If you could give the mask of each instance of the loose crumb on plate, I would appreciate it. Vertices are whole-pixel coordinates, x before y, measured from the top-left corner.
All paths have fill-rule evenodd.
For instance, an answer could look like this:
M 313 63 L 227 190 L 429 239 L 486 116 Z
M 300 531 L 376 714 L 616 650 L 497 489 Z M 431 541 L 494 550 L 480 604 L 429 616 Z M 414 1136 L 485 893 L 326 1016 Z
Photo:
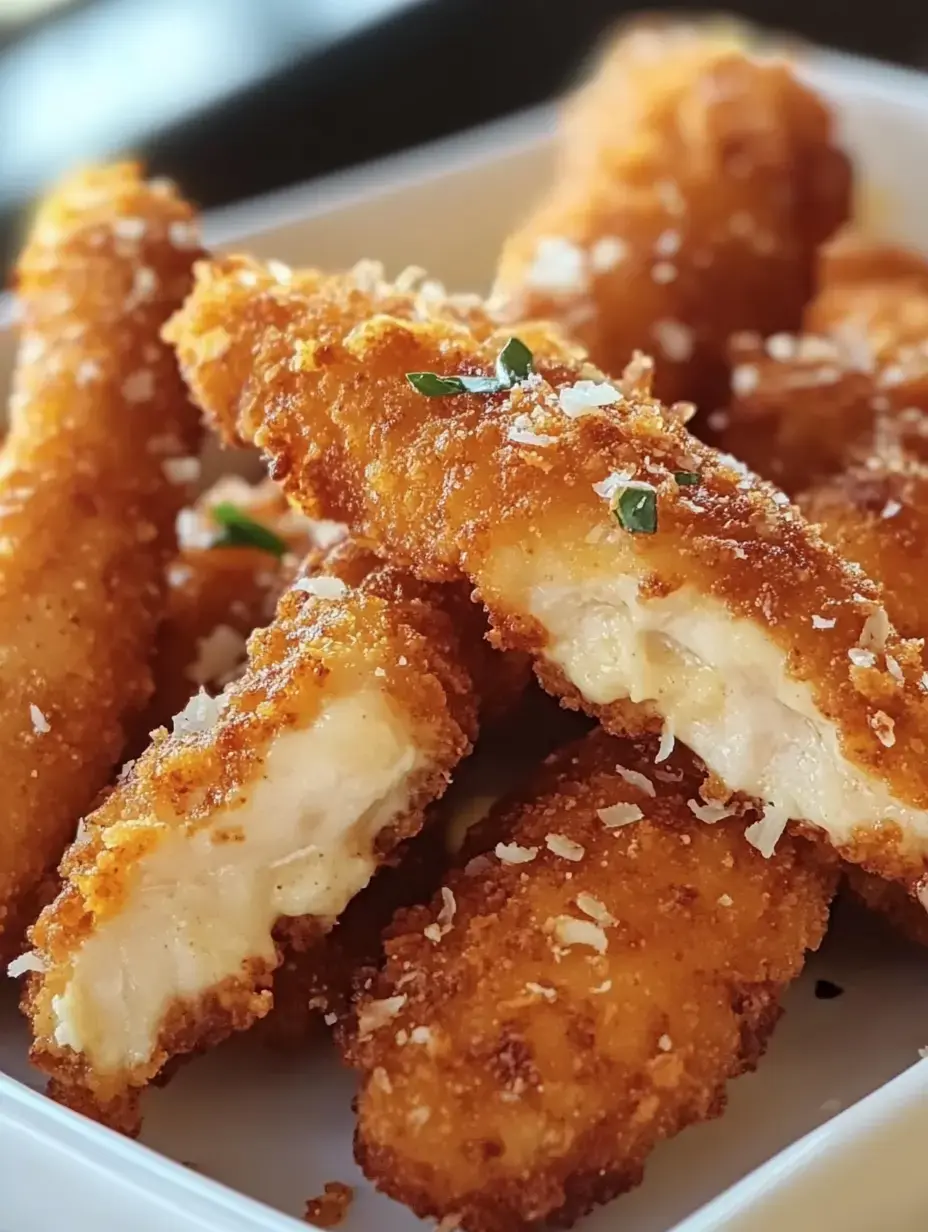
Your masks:
M 307 1200 L 304 1221 L 323 1229 L 330 1229 L 339 1227 L 347 1217 L 354 1197 L 354 1191 L 352 1187 L 341 1182 L 335 1181 L 325 1183 L 323 1195 Z

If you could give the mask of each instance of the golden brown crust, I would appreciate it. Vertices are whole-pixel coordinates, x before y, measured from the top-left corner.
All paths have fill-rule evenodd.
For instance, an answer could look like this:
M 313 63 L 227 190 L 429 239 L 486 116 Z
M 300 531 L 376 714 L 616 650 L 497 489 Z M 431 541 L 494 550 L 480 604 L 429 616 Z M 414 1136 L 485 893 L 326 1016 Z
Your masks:
M 407 584 L 361 544 L 343 543 L 317 562 L 315 571 L 344 581 L 348 589 L 340 596 L 322 598 L 293 586 L 282 596 L 272 625 L 251 635 L 247 671 L 225 694 L 225 703 L 205 731 L 156 732 L 152 744 L 82 828 L 80 836 L 62 861 L 63 890 L 32 929 L 31 938 L 46 974 L 31 976 L 23 1002 L 34 1028 L 33 1062 L 57 1079 L 59 1094 L 72 1087 L 83 1088 L 104 1107 L 134 1102 L 133 1090 L 151 1081 L 171 1057 L 209 1045 L 259 1018 L 271 1004 L 262 990 L 270 980 L 266 964 L 205 992 L 196 1004 L 180 1001 L 163 1022 L 154 1054 L 119 1072 L 97 1072 L 84 1056 L 55 1041 L 52 999 L 66 988 L 81 943 L 123 909 L 140 874 L 142 858 L 176 828 L 191 833 L 210 825 L 216 812 L 241 806 L 263 773 L 265 755 L 274 738 L 290 728 L 309 726 L 323 705 L 374 678 L 402 714 L 422 758 L 422 768 L 411 774 L 404 809 L 379 831 L 376 853 L 382 858 L 421 827 L 423 808 L 445 790 L 451 769 L 469 749 L 475 730 L 475 697 L 457 632 L 441 605 L 442 590 L 409 579 Z M 291 943 L 299 932 L 307 945 L 333 922 L 308 918 L 281 928 Z
M 593 360 L 606 371 L 619 372 L 639 347 L 657 359 L 657 391 L 664 400 L 690 399 L 710 411 L 727 400 L 727 338 L 737 330 L 754 329 L 764 334 L 799 327 L 802 308 L 812 292 L 815 250 L 849 215 L 850 174 L 847 159 L 836 146 L 831 117 L 824 103 L 796 79 L 785 61 L 748 52 L 732 34 L 674 24 L 660 28 L 650 23 L 620 37 L 608 51 L 599 71 L 568 106 L 553 185 L 534 213 L 503 247 L 497 287 L 511 321 L 540 316 L 558 321 L 589 350 Z
M 421 576 L 448 579 L 468 575 L 490 612 L 497 643 L 545 657 L 546 630 L 529 612 L 532 589 L 543 579 L 567 583 L 591 576 L 633 575 L 648 598 L 688 585 L 724 605 L 730 616 L 754 623 L 784 655 L 789 676 L 807 685 L 820 716 L 836 725 L 844 758 L 885 784 L 897 801 L 928 807 L 928 781 L 923 754 L 928 738 L 921 643 L 902 640 L 890 629 L 872 666 L 857 667 L 849 656 L 860 644 L 866 620 L 880 611 L 884 596 L 860 569 L 844 561 L 779 493 L 692 436 L 649 392 L 647 379 L 630 374 L 615 384 L 617 403 L 574 418 L 563 413 L 558 398 L 579 379 L 603 379 L 547 326 L 526 323 L 518 333 L 535 355 L 536 376 L 510 392 L 427 399 L 409 386 L 405 372 L 491 373 L 504 334 L 483 336 L 438 313 L 423 321 L 411 297 L 392 296 L 391 315 L 350 276 L 303 275 L 301 285 L 278 283 L 270 271 L 241 257 L 199 267 L 197 288 L 167 329 L 195 398 L 226 435 L 254 440 L 265 450 L 284 489 L 309 513 L 347 521 Z M 658 522 L 655 534 L 621 534 L 595 485 L 620 472 L 654 486 Z M 843 848 L 851 859 L 883 859 L 893 875 L 921 876 L 922 853 L 895 840 L 888 826 Z M 203 351 L 203 335 L 220 326 L 229 340 L 221 364 Z M 287 358 L 312 345 L 315 370 L 293 374 Z M 884 741 L 874 726 L 880 712 L 894 724 L 895 742 Z M 698 482 L 680 486 L 677 473 L 697 474 Z M 529 422 L 535 442 L 517 439 Z M 901 679 L 886 664 L 885 654 L 900 667 Z
M 821 289 L 806 311 L 801 336 L 778 336 L 763 342 L 756 334 L 732 339 L 733 397 L 721 444 L 794 495 L 890 446 L 900 444 L 923 460 L 928 460 L 928 439 L 923 420 L 910 409 L 928 410 L 928 357 L 923 344 L 928 335 L 928 262 L 920 255 L 848 235 L 824 250 L 820 265 Z
M 0 678 L 0 740 L 5 752 L 3 824 L 0 828 L 0 959 L 12 959 L 21 947 L 25 908 L 40 881 L 52 872 L 80 817 L 106 782 L 122 748 L 126 729 L 152 689 L 148 657 L 163 602 L 163 570 L 174 544 L 174 519 L 185 493 L 165 477 L 164 464 L 198 449 L 198 415 L 188 402 L 171 352 L 159 339 L 159 328 L 189 290 L 192 261 L 199 251 L 193 211 L 166 184 L 144 184 L 134 166 L 119 165 L 74 176 L 42 205 L 16 273 L 23 321 L 0 484 L 0 619 L 5 633 Z
M 771 860 L 762 858 L 741 836 L 752 812 L 711 825 L 697 821 L 685 802 L 699 796 L 703 768 L 682 748 L 655 769 L 655 743 L 633 745 L 598 732 L 554 755 L 523 794 L 497 809 L 469 840 L 461 863 L 430 906 L 400 913 L 391 929 L 387 967 L 359 1003 L 356 1024 L 345 1043 L 349 1059 L 362 1073 L 356 1148 L 365 1173 L 424 1218 L 457 1214 L 467 1232 L 508 1232 L 553 1221 L 568 1224 L 591 1207 L 638 1183 L 647 1156 L 658 1142 L 723 1110 L 726 1081 L 756 1064 L 778 1015 L 778 997 L 823 936 L 837 871 L 801 840 L 783 839 Z M 598 811 L 625 804 L 641 810 L 642 819 L 611 827 Z M 621 776 L 616 766 L 646 777 L 648 789 Z

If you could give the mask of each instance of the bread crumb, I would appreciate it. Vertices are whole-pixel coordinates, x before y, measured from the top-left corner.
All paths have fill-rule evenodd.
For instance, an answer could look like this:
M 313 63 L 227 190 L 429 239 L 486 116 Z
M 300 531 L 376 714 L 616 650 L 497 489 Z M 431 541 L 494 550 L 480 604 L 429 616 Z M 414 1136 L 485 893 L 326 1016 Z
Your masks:
M 323 1229 L 337 1228 L 345 1221 L 354 1198 L 354 1188 L 341 1182 L 335 1181 L 325 1183 L 323 1195 L 307 1200 L 305 1210 L 304 1221 Z

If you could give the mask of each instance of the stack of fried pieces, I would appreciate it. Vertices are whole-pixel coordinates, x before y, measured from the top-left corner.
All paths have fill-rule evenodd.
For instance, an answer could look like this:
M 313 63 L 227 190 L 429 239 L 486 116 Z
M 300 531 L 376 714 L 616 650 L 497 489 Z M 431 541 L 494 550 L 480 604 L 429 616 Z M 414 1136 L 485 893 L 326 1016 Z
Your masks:
M 848 234 L 851 177 L 827 108 L 784 62 L 727 33 L 665 25 L 626 32 L 566 109 L 555 182 L 532 216 L 505 244 L 492 297 L 456 296 L 410 269 L 390 284 L 375 261 L 338 274 L 200 253 L 189 206 L 124 166 L 73 178 L 42 209 L 19 269 L 24 327 L 0 487 L 6 821 L 0 834 L 0 937 L 34 1031 L 33 1056 L 58 1100 L 127 1132 L 138 1132 L 142 1091 L 184 1058 L 264 1019 L 269 1039 L 300 1039 L 322 1017 L 360 1075 L 356 1156 L 374 1183 L 419 1213 L 474 1232 L 503 1232 L 572 1219 L 637 1183 L 658 1141 L 723 1110 L 726 1082 L 756 1064 L 779 1014 L 780 995 L 821 940 L 842 870 L 862 897 L 917 935 L 928 931 L 918 899 L 928 846 L 928 695 L 919 571 L 928 513 L 928 263 Z M 265 483 L 226 478 L 192 507 L 200 413 L 225 442 L 257 446 L 270 466 Z M 468 759 L 481 731 L 481 749 L 525 767 L 514 794 L 490 806 Z M 579 738 L 541 758 L 557 741 L 542 689 L 576 712 Z M 439 800 L 452 780 L 474 825 L 451 845 Z

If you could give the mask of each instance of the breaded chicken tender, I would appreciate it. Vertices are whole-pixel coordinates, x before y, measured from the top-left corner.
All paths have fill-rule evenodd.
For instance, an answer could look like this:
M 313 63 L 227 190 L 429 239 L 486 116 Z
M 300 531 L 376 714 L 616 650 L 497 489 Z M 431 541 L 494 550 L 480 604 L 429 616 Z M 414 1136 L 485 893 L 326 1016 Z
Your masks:
M 297 580 L 281 599 L 274 622 L 251 637 L 245 674 L 216 700 L 201 692 L 124 775 L 107 800 L 86 821 L 62 864 L 63 890 L 31 930 L 33 974 L 23 1002 L 34 1026 L 33 1061 L 53 1077 L 56 1097 L 129 1132 L 138 1127 L 138 1093 L 173 1057 L 204 1048 L 260 1019 L 272 1005 L 271 984 L 283 944 L 308 945 L 328 929 L 394 846 L 420 829 L 423 807 L 445 790 L 452 768 L 469 750 L 475 729 L 475 690 L 466 666 L 471 654 L 442 603 L 443 593 L 383 565 L 362 545 L 348 543 L 333 550 L 320 571 Z
M 253 484 L 235 476 L 221 478 L 178 518 L 179 555 L 169 566 L 167 611 L 159 631 L 154 670 L 156 692 L 139 726 L 144 736 L 139 751 L 148 743 L 147 733 L 170 722 L 200 686 L 217 693 L 244 668 L 247 636 L 270 621 L 281 593 L 296 575 L 298 563 L 321 539 L 331 546 L 345 533 L 334 525 L 318 526 L 292 510 L 277 485 L 268 480 Z M 219 519 L 232 517 L 232 532 Z
M 582 734 L 590 725 L 583 717 L 562 710 L 535 685 L 525 690 L 519 703 L 510 689 L 506 711 L 500 710 L 507 693 L 497 684 L 481 701 L 481 737 L 471 758 L 457 767 L 450 791 L 429 808 L 423 831 L 396 849 L 368 885 L 349 905 L 332 931 L 309 948 L 288 953 L 274 977 L 274 1008 L 261 1025 L 265 1035 L 273 1044 L 300 1045 L 322 1017 L 331 1028 L 348 1013 L 354 990 L 369 979 L 372 970 L 382 964 L 389 923 L 399 908 L 427 902 L 437 888 L 470 829 L 483 818 L 498 799 L 554 748 Z M 515 671 L 509 661 L 517 656 L 496 654 L 494 658 L 503 679 Z
M 928 432 L 922 411 L 928 410 L 928 262 L 920 255 L 850 236 L 824 250 L 820 265 L 821 291 L 807 310 L 801 335 L 778 334 L 765 341 L 753 334 L 732 339 L 732 399 L 721 441 L 725 448 L 794 495 L 810 488 L 877 453 L 884 455 L 901 447 L 928 462 Z
M 739 817 L 699 799 L 703 770 L 682 746 L 655 769 L 656 742 L 622 742 L 599 731 L 554 755 L 522 797 L 496 810 L 468 845 L 469 863 L 449 877 L 430 906 L 402 914 L 394 923 L 386 969 L 358 1006 L 356 1032 L 346 1051 L 362 1075 L 355 1150 L 360 1164 L 377 1185 L 424 1217 L 457 1216 L 466 1232 L 510 1232 L 553 1222 L 563 1227 L 594 1206 L 640 1183 L 645 1159 L 658 1142 L 724 1110 L 726 1080 L 754 1067 L 779 1016 L 779 996 L 824 937 L 835 870 L 810 843 L 787 839 L 767 861 L 743 839 L 744 824 L 763 825 L 749 808 Z
M 119 165 L 74 176 L 43 203 L 16 272 L 23 324 L 10 406 L 10 429 L 0 456 L 0 620 L 4 635 L 0 672 L 3 822 L 0 826 L 0 960 L 14 959 L 80 816 L 108 780 L 122 750 L 126 732 L 151 692 L 150 650 L 163 605 L 163 571 L 174 546 L 174 518 L 185 496 L 172 467 L 198 446 L 198 417 L 186 396 L 172 353 L 159 339 L 160 326 L 186 295 L 199 245 L 192 209 L 166 183 L 145 184 L 133 166 Z
M 706 28 L 672 25 L 632 29 L 609 49 L 597 74 L 573 101 L 565 115 L 553 185 L 526 224 L 509 239 L 502 252 L 496 289 L 509 322 L 538 316 L 558 320 L 606 372 L 620 372 L 638 347 L 657 359 L 656 391 L 665 401 L 688 399 L 709 411 L 727 402 L 729 335 L 749 328 L 764 334 L 799 328 L 803 306 L 812 294 L 815 250 L 849 216 L 850 165 L 836 143 L 830 111 L 781 58 L 749 52 L 738 37 Z
M 346 521 L 422 577 L 451 580 L 466 575 L 486 605 L 500 645 L 530 650 L 545 687 L 619 731 L 649 727 L 685 741 L 724 785 L 766 804 L 763 847 L 769 850 L 790 817 L 820 832 L 848 859 L 912 884 L 922 876 L 928 841 L 928 717 L 921 643 L 900 640 L 887 617 L 880 588 L 837 554 L 779 493 L 697 439 L 648 392 L 646 364 L 610 382 L 548 326 L 525 324 L 514 340 L 390 287 L 382 293 L 353 277 L 304 274 L 285 282 L 257 263 L 232 258 L 200 267 L 197 288 L 167 329 L 195 398 L 227 437 L 257 442 L 286 491 L 310 515 Z M 222 335 L 223 355 L 217 360 L 203 341 Z M 313 366 L 296 368 L 293 357 L 308 354 Z

